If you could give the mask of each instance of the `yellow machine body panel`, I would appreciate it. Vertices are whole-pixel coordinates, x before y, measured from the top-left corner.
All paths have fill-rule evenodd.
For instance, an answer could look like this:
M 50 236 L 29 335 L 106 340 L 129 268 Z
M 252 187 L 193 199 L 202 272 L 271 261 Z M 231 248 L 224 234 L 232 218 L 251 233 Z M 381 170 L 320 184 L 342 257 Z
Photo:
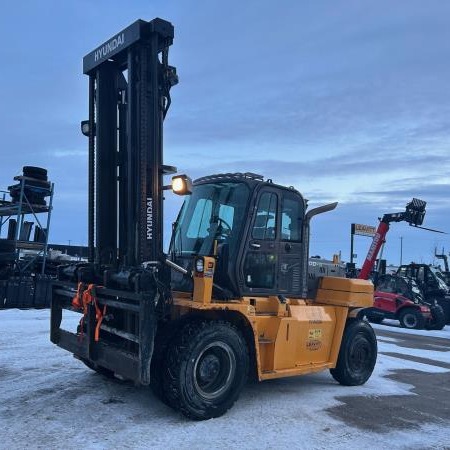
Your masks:
M 347 317 L 354 317 L 357 308 L 373 306 L 373 285 L 370 281 L 331 277 L 320 278 L 316 299 L 307 299 L 289 298 L 282 300 L 276 296 L 258 297 L 244 297 L 230 301 L 216 300 L 212 298 L 212 274 L 214 270 L 214 258 L 204 257 L 204 273 L 194 275 L 194 290 L 192 294 L 174 291 L 172 311 L 172 319 L 176 320 L 187 314 L 196 313 L 203 317 L 220 318 L 229 318 L 231 313 L 243 320 L 239 320 L 251 331 L 258 375 L 260 380 L 311 373 L 336 366 L 338 356 Z
M 260 379 L 275 378 L 312 372 L 335 366 L 348 310 L 346 308 L 330 306 L 317 306 L 302 302 L 304 304 L 294 304 L 299 302 L 294 299 L 286 301 L 287 316 L 283 317 L 274 317 L 257 315 L 256 322 L 258 337 L 258 345 L 260 357 L 260 365 L 259 369 Z
M 228 302 L 213 300 L 201 302 L 193 300 L 191 294 L 175 293 L 172 311 L 172 319 L 196 312 L 204 317 L 218 318 L 224 317 L 232 312 L 241 317 L 251 332 L 258 376 L 260 380 L 311 373 L 336 366 L 338 356 L 346 321 L 355 306 L 365 305 L 366 301 L 352 301 L 351 305 L 345 306 L 339 305 L 340 298 L 333 296 L 320 302 L 329 304 L 319 304 L 314 300 L 288 299 L 283 303 L 276 297 L 246 297 Z
M 374 289 L 373 285 L 370 281 L 364 280 L 333 277 L 324 277 L 320 279 L 316 297 L 316 303 L 351 307 L 369 307 L 373 306 L 373 297 Z

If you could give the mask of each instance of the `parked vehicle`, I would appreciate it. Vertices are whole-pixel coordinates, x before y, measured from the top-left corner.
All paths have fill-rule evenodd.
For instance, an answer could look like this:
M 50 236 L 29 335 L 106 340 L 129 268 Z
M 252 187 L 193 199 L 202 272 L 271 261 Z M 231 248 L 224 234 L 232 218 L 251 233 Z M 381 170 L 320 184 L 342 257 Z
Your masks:
M 381 323 L 385 318 L 399 320 L 402 327 L 413 329 L 429 329 L 440 330 L 446 325 L 446 319 L 442 307 L 434 303 L 426 303 L 424 298 L 415 280 L 397 275 L 384 275 L 379 277 L 374 296 L 374 306 L 367 312 L 366 316 L 368 320 L 374 323 Z
M 444 311 L 446 318 L 446 323 L 450 325 L 450 293 L 448 287 L 441 277 L 439 277 L 437 273 L 439 271 L 435 268 L 426 264 L 420 264 L 412 263 L 408 265 L 403 265 L 399 267 L 397 274 L 403 276 L 414 279 L 419 287 L 426 303 L 431 304 L 439 304 Z

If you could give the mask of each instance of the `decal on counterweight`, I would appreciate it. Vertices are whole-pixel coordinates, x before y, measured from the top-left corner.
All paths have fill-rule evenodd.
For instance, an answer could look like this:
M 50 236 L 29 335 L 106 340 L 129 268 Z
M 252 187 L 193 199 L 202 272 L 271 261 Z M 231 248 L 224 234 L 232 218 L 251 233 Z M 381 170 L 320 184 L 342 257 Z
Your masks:
M 306 348 L 311 351 L 316 351 L 320 349 L 322 345 L 322 329 L 318 328 L 314 328 L 316 329 L 309 329 L 308 334 L 308 340 L 306 344 Z
M 314 339 L 321 339 L 322 337 L 322 329 L 318 328 L 320 329 L 315 328 L 317 329 L 309 329 L 308 336 L 308 338 L 309 340 Z

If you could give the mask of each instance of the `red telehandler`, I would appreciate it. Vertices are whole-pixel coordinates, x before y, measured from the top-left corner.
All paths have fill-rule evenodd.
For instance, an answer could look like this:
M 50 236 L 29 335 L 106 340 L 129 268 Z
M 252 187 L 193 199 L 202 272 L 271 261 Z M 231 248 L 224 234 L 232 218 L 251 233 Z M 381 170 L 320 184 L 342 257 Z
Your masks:
M 381 323 L 384 318 L 389 318 L 399 320 L 401 325 L 406 328 L 413 328 L 442 329 L 445 324 L 445 315 L 443 310 L 436 302 L 430 303 L 425 302 L 422 295 L 410 295 L 414 290 L 412 285 L 413 281 L 399 276 L 387 276 L 380 279 L 375 275 L 374 282 L 376 288 L 374 298 L 374 306 L 366 310 L 366 316 L 371 322 Z M 406 205 L 405 212 L 393 213 L 383 215 L 378 227 L 358 278 L 366 280 L 370 277 L 373 268 L 390 227 L 390 222 L 408 222 L 410 226 L 421 228 L 425 214 L 426 202 L 415 198 Z M 408 286 L 405 292 L 404 286 Z M 437 231 L 426 228 L 431 231 Z

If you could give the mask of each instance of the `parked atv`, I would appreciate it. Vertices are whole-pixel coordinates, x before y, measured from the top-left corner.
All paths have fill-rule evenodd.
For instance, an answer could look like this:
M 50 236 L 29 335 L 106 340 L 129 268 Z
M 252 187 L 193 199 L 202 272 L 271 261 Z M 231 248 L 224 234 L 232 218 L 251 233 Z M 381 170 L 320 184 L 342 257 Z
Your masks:
M 374 323 L 380 323 L 386 318 L 399 320 L 402 327 L 412 329 L 423 329 L 440 330 L 446 325 L 446 318 L 442 307 L 437 304 L 425 302 L 424 298 L 415 280 L 397 275 L 384 275 L 378 278 L 376 289 L 374 296 L 374 306 L 367 311 L 366 316 L 368 320 Z

